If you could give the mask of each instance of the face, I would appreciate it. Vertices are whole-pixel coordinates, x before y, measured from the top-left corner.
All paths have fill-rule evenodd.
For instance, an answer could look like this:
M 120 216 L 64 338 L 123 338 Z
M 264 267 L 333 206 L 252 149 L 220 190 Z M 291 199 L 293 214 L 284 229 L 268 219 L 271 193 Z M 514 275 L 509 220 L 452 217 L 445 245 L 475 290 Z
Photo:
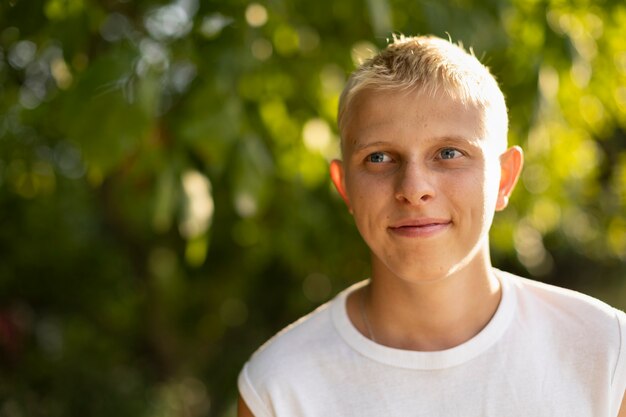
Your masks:
M 359 94 L 343 130 L 344 144 L 344 162 L 334 161 L 331 165 L 331 178 L 353 214 L 357 227 L 372 252 L 374 275 L 386 273 L 410 281 L 425 281 L 443 278 L 469 266 L 489 262 L 488 233 L 495 210 L 505 208 L 521 168 L 521 150 L 513 147 L 500 156 L 503 138 L 491 138 L 485 125 L 483 110 L 443 95 L 432 97 L 414 93 L 364 91 Z

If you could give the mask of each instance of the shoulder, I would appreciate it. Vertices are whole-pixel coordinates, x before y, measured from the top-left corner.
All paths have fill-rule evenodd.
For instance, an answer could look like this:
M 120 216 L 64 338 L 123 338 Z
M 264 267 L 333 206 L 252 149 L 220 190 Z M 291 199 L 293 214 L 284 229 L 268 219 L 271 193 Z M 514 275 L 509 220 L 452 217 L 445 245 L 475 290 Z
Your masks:
M 341 337 L 336 329 L 333 317 L 333 311 L 345 305 L 345 298 L 351 289 L 347 289 L 330 301 L 283 329 L 261 346 L 244 366 L 239 376 L 238 385 L 240 393 L 246 402 L 257 416 L 266 415 L 263 411 L 265 404 L 271 403 L 270 398 L 285 395 L 285 387 L 294 387 L 301 378 L 314 378 L 321 369 L 327 369 L 336 359 L 337 352 L 343 345 Z
M 596 325 L 605 324 L 614 330 L 618 330 L 619 321 L 624 313 L 593 297 L 573 290 L 559 287 L 546 283 L 524 278 L 510 274 L 504 272 L 504 276 L 516 290 L 518 301 L 522 307 L 533 307 L 543 314 L 582 324 L 589 323 Z
M 591 373 L 600 369 L 605 369 L 610 388 L 607 389 L 611 398 L 612 415 L 616 415 L 626 388 L 626 314 L 619 310 L 593 297 L 574 291 L 504 273 L 502 277 L 514 290 L 517 296 L 518 328 L 526 329 L 525 334 L 540 339 L 541 344 L 550 343 L 560 346 L 559 353 L 560 358 L 566 361 L 574 357 L 577 368 L 583 369 L 582 362 L 592 362 L 587 377 L 591 378 Z
M 626 315 L 621 311 L 595 298 L 576 291 L 504 273 L 502 277 L 515 291 L 517 302 L 517 320 L 538 334 L 542 334 L 548 338 L 576 344 L 589 350 L 612 358 L 616 361 L 623 361 L 621 352 L 626 344 Z
M 258 373 L 274 373 L 277 369 L 277 364 L 294 361 L 306 351 L 310 351 L 315 345 L 322 345 L 332 338 L 334 333 L 331 312 L 333 305 L 338 301 L 334 299 L 293 323 L 284 328 L 266 342 L 253 354 L 248 363 L 250 371 Z

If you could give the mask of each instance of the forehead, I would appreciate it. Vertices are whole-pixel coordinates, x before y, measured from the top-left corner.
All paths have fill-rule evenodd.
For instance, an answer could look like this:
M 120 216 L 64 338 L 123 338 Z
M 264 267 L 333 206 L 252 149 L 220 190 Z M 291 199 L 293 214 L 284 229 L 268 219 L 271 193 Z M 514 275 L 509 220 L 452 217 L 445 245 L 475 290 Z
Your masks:
M 355 147 L 360 147 L 366 142 L 376 140 L 398 140 L 405 138 L 433 139 L 438 137 L 463 138 L 472 141 L 484 140 L 487 136 L 485 109 L 477 104 L 464 102 L 443 93 L 432 94 L 414 91 L 372 90 L 365 90 L 359 92 L 353 99 L 342 130 L 342 150 L 345 152 Z

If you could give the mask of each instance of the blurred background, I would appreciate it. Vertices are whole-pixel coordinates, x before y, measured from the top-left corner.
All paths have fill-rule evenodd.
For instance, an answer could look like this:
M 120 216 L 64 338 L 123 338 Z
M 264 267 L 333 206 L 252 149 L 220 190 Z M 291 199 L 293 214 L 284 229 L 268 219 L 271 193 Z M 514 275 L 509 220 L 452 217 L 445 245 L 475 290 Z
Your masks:
M 361 60 L 385 45 L 392 33 L 434 34 L 464 43 L 493 70 L 507 96 L 511 119 L 510 141 L 526 149 L 526 167 L 510 208 L 497 216 L 492 235 L 494 264 L 517 274 L 586 292 L 623 309 L 626 305 L 626 7 L 622 0 L 449 0 L 261 0 L 257 2 L 184 0 L 1 0 L 0 5 L 0 416 L 234 416 L 237 374 L 245 360 L 268 336 L 368 274 L 368 254 L 327 175 L 328 161 L 339 154 L 335 115 L 338 97 L 347 76 Z

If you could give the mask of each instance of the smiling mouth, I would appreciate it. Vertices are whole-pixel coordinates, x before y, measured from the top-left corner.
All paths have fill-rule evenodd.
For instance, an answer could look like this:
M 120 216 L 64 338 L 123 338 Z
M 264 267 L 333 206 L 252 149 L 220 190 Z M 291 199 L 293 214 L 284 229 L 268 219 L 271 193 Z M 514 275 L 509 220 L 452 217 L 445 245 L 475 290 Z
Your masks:
M 423 220 L 425 221 L 407 222 L 392 226 L 388 228 L 393 234 L 405 237 L 430 237 L 448 229 L 452 223 L 451 221 L 437 220 L 429 221 L 431 220 Z

